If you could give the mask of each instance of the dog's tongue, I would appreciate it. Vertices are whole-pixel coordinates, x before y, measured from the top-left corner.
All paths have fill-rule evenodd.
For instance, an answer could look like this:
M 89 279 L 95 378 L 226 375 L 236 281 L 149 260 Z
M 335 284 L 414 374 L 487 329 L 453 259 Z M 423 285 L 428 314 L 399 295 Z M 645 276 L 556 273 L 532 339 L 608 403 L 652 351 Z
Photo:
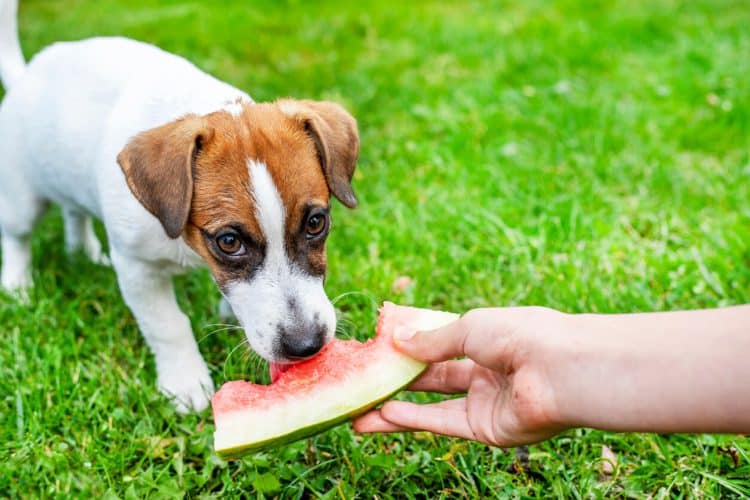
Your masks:
M 288 370 L 291 365 L 289 364 L 282 364 L 271 362 L 269 362 L 269 369 L 271 381 L 273 383 L 280 377 L 282 373 Z

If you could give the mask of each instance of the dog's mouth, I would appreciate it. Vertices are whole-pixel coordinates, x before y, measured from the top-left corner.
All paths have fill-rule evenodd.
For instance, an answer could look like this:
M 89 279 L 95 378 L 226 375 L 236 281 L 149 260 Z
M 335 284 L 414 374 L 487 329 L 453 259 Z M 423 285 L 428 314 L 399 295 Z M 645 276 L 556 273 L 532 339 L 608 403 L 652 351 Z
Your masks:
M 269 362 L 269 368 L 271 383 L 274 383 L 281 375 L 283 373 L 289 369 L 293 365 L 288 363 L 280 364 L 282 363 Z

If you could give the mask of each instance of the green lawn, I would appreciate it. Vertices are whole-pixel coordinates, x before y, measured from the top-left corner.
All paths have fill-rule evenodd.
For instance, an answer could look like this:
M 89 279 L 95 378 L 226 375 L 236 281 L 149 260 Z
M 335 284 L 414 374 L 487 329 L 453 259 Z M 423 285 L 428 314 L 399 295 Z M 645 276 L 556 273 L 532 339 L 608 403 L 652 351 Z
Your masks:
M 20 10 L 21 39 L 27 58 L 52 41 L 116 33 L 159 44 L 264 101 L 287 95 L 343 102 L 359 120 L 363 153 L 355 179 L 361 206 L 354 212 L 335 207 L 335 229 L 329 240 L 329 296 L 338 297 L 341 337 L 371 335 L 377 303 L 383 300 L 462 311 L 475 306 L 532 304 L 572 311 L 621 312 L 706 307 L 750 302 L 750 10 L 746 1 L 494 2 L 259 2 L 24 0 Z M 331 498 L 411 496 L 708 497 L 750 495 L 750 442 L 741 436 L 672 436 L 576 430 L 527 450 L 529 455 L 425 435 L 357 436 L 345 425 L 316 438 L 226 464 L 213 453 L 211 413 L 179 417 L 155 389 L 154 364 L 118 291 L 112 271 L 64 254 L 60 213 L 54 210 L 39 226 L 33 241 L 36 289 L 31 307 L 0 297 L 0 495 L 117 498 L 234 495 Z M 177 280 L 179 298 L 190 317 L 217 384 L 232 378 L 266 379 L 264 363 L 238 346 L 243 334 L 217 327 L 217 292 L 207 272 L 199 270 Z M 612 477 L 601 474 L 602 446 L 613 450 L 619 463 Z M 414 279 L 406 290 L 391 289 L 400 275 Z

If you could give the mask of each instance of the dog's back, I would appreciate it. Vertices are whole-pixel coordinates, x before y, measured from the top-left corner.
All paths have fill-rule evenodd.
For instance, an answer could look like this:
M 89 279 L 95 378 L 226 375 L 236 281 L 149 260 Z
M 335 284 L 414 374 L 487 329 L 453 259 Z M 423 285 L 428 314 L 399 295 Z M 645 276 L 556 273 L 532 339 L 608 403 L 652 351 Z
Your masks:
M 19 190 L 29 190 L 47 200 L 64 205 L 72 204 L 98 217 L 102 216 L 97 184 L 102 176 L 121 175 L 114 159 L 127 140 L 137 132 L 174 119 L 186 113 L 212 111 L 222 104 L 217 101 L 237 98 L 239 91 L 200 71 L 187 61 L 148 44 L 124 38 L 108 37 L 56 43 L 42 50 L 24 68 L 10 52 L 0 54 L 0 61 L 6 61 L 4 75 L 9 75 L 8 92 L 0 108 L 0 150 L 13 152 L 13 156 L 0 164 L 0 184 L 15 182 Z M 201 109 L 200 96 L 206 96 L 205 109 Z M 217 87 L 226 91 L 217 94 Z
M 15 0 L 0 0 L 0 75 L 6 94 L 0 106 L 0 231 L 2 235 L 3 267 L 0 285 L 7 290 L 18 290 L 31 286 L 29 236 L 36 221 L 50 202 L 60 204 L 65 221 L 66 244 L 70 250 L 82 247 L 95 262 L 106 262 L 91 226 L 91 215 L 104 220 L 110 238 L 139 240 L 139 235 L 159 223 L 133 198 L 116 160 L 117 155 L 131 138 L 140 132 L 178 118 L 188 113 L 206 114 L 240 98 L 252 102 L 248 95 L 203 72 L 184 59 L 148 44 L 125 38 L 104 37 L 72 42 L 58 42 L 42 50 L 26 66 L 18 41 Z M 157 253 L 155 258 L 179 256 L 184 253 L 184 243 L 163 236 L 163 255 Z

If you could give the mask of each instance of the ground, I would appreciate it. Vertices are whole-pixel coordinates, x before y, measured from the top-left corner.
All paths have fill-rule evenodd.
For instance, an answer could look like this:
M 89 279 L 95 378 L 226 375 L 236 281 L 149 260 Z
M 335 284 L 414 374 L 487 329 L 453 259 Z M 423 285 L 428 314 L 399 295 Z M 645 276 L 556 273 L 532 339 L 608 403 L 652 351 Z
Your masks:
M 119 34 L 159 44 L 264 101 L 286 96 L 337 100 L 349 108 L 359 121 L 363 151 L 354 183 L 361 202 L 357 211 L 334 207 L 335 227 L 329 241 L 328 294 L 337 298 L 341 337 L 364 337 L 372 334 L 377 304 L 383 299 L 456 311 L 487 305 L 542 305 L 569 311 L 619 312 L 711 307 L 750 302 L 750 27 L 750 11 L 744 1 L 526 2 L 343 2 L 55 1 L 27 0 L 20 7 L 21 40 L 28 58 L 53 41 Z M 0 297 L 0 491 L 10 496 L 112 497 L 311 496 L 330 498 L 412 496 L 709 497 L 750 495 L 750 443 L 743 436 L 622 434 L 577 429 L 526 450 L 501 450 L 428 435 L 357 436 L 345 425 L 316 438 L 227 464 L 213 454 L 211 413 L 179 417 L 156 390 L 153 362 L 117 290 L 113 272 L 63 252 L 61 217 L 54 209 L 39 226 L 33 241 L 36 289 L 29 307 Z M 242 332 L 224 329 L 216 313 L 218 294 L 207 272 L 197 271 L 177 280 L 178 297 L 188 314 L 217 384 L 232 378 L 266 379 L 264 364 L 241 347 Z M 617 459 L 611 475 L 602 469 L 602 452 L 608 448 Z

